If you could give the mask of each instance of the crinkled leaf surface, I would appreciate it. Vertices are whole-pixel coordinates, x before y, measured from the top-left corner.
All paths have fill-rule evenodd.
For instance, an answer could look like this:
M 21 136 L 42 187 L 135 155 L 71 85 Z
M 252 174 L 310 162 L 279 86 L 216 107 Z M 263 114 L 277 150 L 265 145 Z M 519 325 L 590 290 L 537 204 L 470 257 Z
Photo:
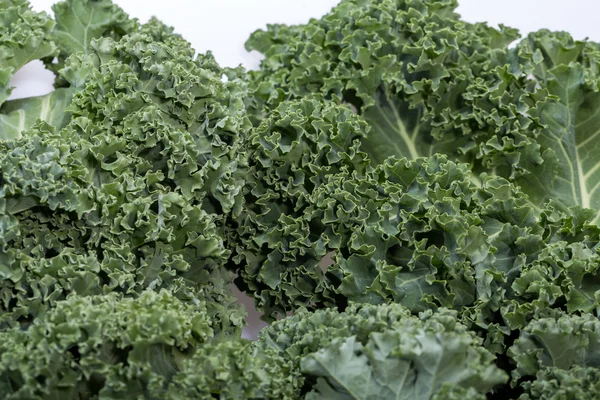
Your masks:
M 26 331 L 15 329 L 1 331 L 0 392 L 6 399 L 78 398 L 82 396 L 96 396 L 110 398 L 134 398 L 145 393 L 157 393 L 178 371 L 177 363 L 181 352 L 189 351 L 211 339 L 214 335 L 213 324 L 206 310 L 206 302 L 200 301 L 195 305 L 184 304 L 167 291 L 156 292 L 146 291 L 135 299 L 124 299 L 115 293 L 99 296 L 76 296 L 61 302 Z
M 10 80 L 14 73 L 30 61 L 53 56 L 57 53 L 57 45 L 52 41 L 51 32 L 56 23 L 45 13 L 39 13 L 32 11 L 28 0 L 1 0 L 0 5 L 0 107 L 11 93 Z
M 581 316 L 575 315 L 570 315 L 556 311 L 547 316 L 542 315 L 533 320 L 520 332 L 520 336 L 509 350 L 509 355 L 515 360 L 517 367 L 512 376 L 518 378 L 525 375 L 534 375 L 545 368 L 554 368 L 562 370 L 567 370 L 575 366 L 599 368 L 600 362 L 600 322 L 597 317 L 587 314 Z
M 306 379 L 304 385 L 312 385 L 312 392 L 306 397 L 313 399 L 329 398 L 334 399 L 429 399 L 439 391 L 447 392 L 451 387 L 473 388 L 475 393 L 483 394 L 506 380 L 506 376 L 492 364 L 493 356 L 480 346 L 478 340 L 462 325 L 456 322 L 456 314 L 445 310 L 435 313 L 422 314 L 421 319 L 411 316 L 407 309 L 397 304 L 375 306 L 367 305 L 359 306 L 351 305 L 343 314 L 332 310 L 324 310 L 311 313 L 300 311 L 297 315 L 275 323 L 261 333 L 257 344 L 263 348 L 276 350 L 285 358 L 290 359 Z
M 296 399 L 300 396 L 298 384 L 299 371 L 291 369 L 286 359 L 273 351 L 258 348 L 249 341 L 235 340 L 227 340 L 209 345 L 200 347 L 193 356 L 184 361 L 184 365 L 181 370 L 174 378 L 165 395 L 167 399 L 178 400 L 212 399 L 216 396 L 221 399 L 263 398 L 272 399 Z
M 391 156 L 413 159 L 441 152 L 450 155 L 452 159 L 469 162 L 484 170 L 497 170 L 500 175 L 511 176 L 532 160 L 539 160 L 539 153 L 533 139 L 540 126 L 534 111 L 538 101 L 546 95 L 538 91 L 509 45 L 518 37 L 517 31 L 502 26 L 499 31 L 482 24 L 472 24 L 461 21 L 455 11 L 457 4 L 455 0 L 433 1 L 406 0 L 365 1 L 345 0 L 322 18 L 299 26 L 270 25 L 267 30 L 255 32 L 246 44 L 248 49 L 257 50 L 265 55 L 260 71 L 251 74 L 250 92 L 259 100 L 253 106 L 258 114 L 266 112 L 283 99 L 302 97 L 310 93 L 319 93 L 333 101 L 352 104 L 369 123 L 370 131 L 363 143 L 363 148 L 377 164 Z
M 597 398 L 600 394 L 600 388 L 598 379 L 599 369 L 591 367 L 586 368 L 580 367 L 574 367 L 567 370 L 556 368 L 546 368 L 539 372 L 533 382 L 527 382 L 523 384 L 525 388 L 526 393 L 519 397 L 519 400 L 531 400 L 535 399 L 544 400 L 555 400 L 564 399 L 568 400 L 587 399 Z
M 4 142 L 1 160 L 3 178 L 0 205 L 4 232 L 1 253 L 3 323 L 26 323 L 71 293 L 87 295 L 114 291 L 134 296 L 146 288 L 171 288 L 183 299 L 190 300 L 200 287 L 207 287 L 207 296 L 214 296 L 213 313 L 227 313 L 223 326 L 228 327 L 228 318 L 238 321 L 241 316 L 227 286 L 232 275 L 222 269 L 230 253 L 224 246 L 223 217 L 213 212 L 232 209 L 239 191 L 236 150 L 249 124 L 245 118 L 243 108 L 216 75 L 199 67 L 188 43 L 168 32 L 163 36 L 170 46 L 145 33 L 125 37 L 119 42 L 106 38 L 93 42 L 94 55 L 76 54 L 67 62 L 64 75 L 78 89 L 68 110 L 73 116 L 63 130 L 41 122 L 23 133 L 18 140 Z M 145 29 L 156 35 L 162 27 L 154 23 Z M 106 95 L 98 99 L 96 90 L 103 90 Z

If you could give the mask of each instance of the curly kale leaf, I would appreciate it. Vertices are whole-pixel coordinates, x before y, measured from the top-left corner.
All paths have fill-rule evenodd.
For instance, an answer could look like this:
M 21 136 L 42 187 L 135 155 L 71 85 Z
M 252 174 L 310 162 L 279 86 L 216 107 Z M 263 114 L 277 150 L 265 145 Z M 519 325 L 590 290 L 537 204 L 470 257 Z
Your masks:
M 46 67 L 57 73 L 64 67 L 65 60 L 70 56 L 80 52 L 87 54 L 92 52 L 91 44 L 92 40 L 104 37 L 109 37 L 118 40 L 125 35 L 135 32 L 139 27 L 138 21 L 129 17 L 121 8 L 110 0 L 65 0 L 55 3 L 52 8 L 56 25 L 51 35 L 59 50 L 56 60 L 46 59 Z M 68 83 L 59 78 L 54 84 L 59 87 L 64 86 Z
M 352 180 L 342 174 L 333 178 L 332 184 L 314 192 L 319 197 L 322 210 L 338 208 L 343 216 L 338 199 L 347 199 L 360 193 L 377 193 L 379 197 L 366 197 L 357 202 L 365 207 L 364 215 L 369 215 L 371 219 L 356 225 L 345 248 L 336 253 L 328 272 L 337 276 L 340 281 L 337 292 L 352 300 L 377 304 L 383 301 L 399 302 L 416 312 L 429 308 L 450 307 L 461 311 L 465 321 L 469 321 L 489 331 L 491 322 L 499 320 L 498 312 L 503 324 L 510 329 L 520 329 L 537 310 L 547 308 L 561 308 L 565 303 L 569 312 L 596 311 L 598 291 L 595 281 L 600 235 L 600 229 L 590 222 L 590 213 L 580 209 L 565 215 L 548 208 L 540 218 L 523 193 L 504 179 L 482 175 L 480 181 L 472 181 L 467 165 L 450 163 L 444 156 L 408 162 L 404 160 L 387 160 L 365 179 Z
M 363 143 L 363 149 L 378 164 L 390 156 L 414 158 L 441 153 L 449 154 L 454 160 L 465 161 L 485 170 L 498 169 L 501 174 L 512 175 L 518 167 L 520 153 L 528 154 L 527 160 L 539 160 L 539 152 L 533 139 L 541 126 L 535 117 L 536 103 L 545 97 L 545 92 L 536 90 L 535 83 L 529 80 L 513 50 L 507 46 L 519 36 L 515 30 L 503 27 L 499 31 L 482 24 L 472 24 L 461 21 L 455 12 L 456 0 L 433 1 L 407 0 L 364 1 L 344 0 L 324 17 L 299 26 L 270 25 L 267 31 L 256 31 L 245 44 L 249 50 L 257 50 L 265 55 L 260 71 L 252 74 L 251 92 L 257 100 L 256 114 L 266 113 L 282 100 L 318 93 L 333 101 L 352 104 L 369 123 L 370 131 Z
M 184 361 L 182 368 L 174 378 L 166 393 L 166 398 L 174 400 L 194 400 L 203 399 L 210 400 L 216 397 L 220 399 L 300 399 L 298 383 L 300 372 L 290 367 L 289 362 L 275 352 L 269 349 L 260 349 L 251 342 L 240 340 L 227 340 L 208 346 L 202 346 L 190 357 Z
M 311 193 L 322 185 L 329 175 L 341 171 L 364 171 L 368 163 L 366 155 L 358 150 L 360 137 L 364 136 L 365 122 L 346 107 L 321 102 L 318 98 L 307 98 L 302 100 L 283 103 L 253 131 L 246 146 L 248 164 L 243 191 L 244 201 L 242 212 L 231 221 L 230 243 L 234 253 L 232 260 L 239 276 L 238 285 L 253 294 L 258 303 L 270 316 L 296 306 L 317 303 L 333 304 L 332 294 L 319 264 L 329 251 L 339 247 L 344 237 L 343 226 L 335 227 L 310 215 Z
M 196 290 L 206 286 L 214 290 L 215 308 L 231 309 L 232 319 L 240 319 L 228 286 L 232 275 L 222 270 L 230 254 L 224 244 L 223 216 L 241 201 L 242 172 L 237 169 L 239 148 L 249 125 L 242 105 L 214 73 L 200 68 L 189 45 L 180 38 L 177 48 L 158 41 L 146 34 L 134 34 L 116 42 L 108 37 L 91 43 L 93 54 L 72 56 L 72 64 L 86 67 L 64 73 L 80 87 L 68 109 L 73 116 L 67 126 L 59 130 L 41 122 L 23 134 L 20 139 L 2 143 L 0 203 L 4 232 L 0 260 L 3 321 L 26 323 L 69 294 L 91 295 L 114 291 L 134 295 L 146 288 L 170 288 L 186 299 L 192 299 Z
M 474 178 L 468 165 L 455 163 L 440 155 L 411 161 L 391 158 L 374 169 L 344 167 L 338 172 L 328 174 L 308 195 L 299 196 L 296 208 L 276 208 L 282 195 L 294 200 L 290 178 L 277 181 L 277 175 L 255 188 L 283 185 L 272 191 L 262 220 L 244 220 L 248 241 L 238 241 L 238 251 L 259 244 L 278 250 L 277 257 L 257 258 L 265 247 L 244 251 L 246 268 L 237 270 L 247 291 L 254 292 L 257 305 L 266 312 L 267 317 L 302 306 L 318 308 L 345 304 L 349 301 L 374 304 L 398 302 L 415 313 L 444 307 L 459 310 L 459 319 L 484 338 L 490 350 L 502 355 L 511 343 L 511 332 L 523 328 L 540 310 L 565 307 L 570 313 L 597 312 L 600 293 L 596 281 L 600 229 L 590 222 L 590 212 L 576 208 L 565 214 L 549 206 L 539 216 L 526 195 L 508 181 L 496 176 L 481 175 L 479 179 Z M 317 270 L 311 275 L 306 274 L 306 266 L 325 261 L 326 256 L 332 256 L 332 263 Z M 313 291 L 298 297 L 299 289 L 308 283 Z M 305 227 L 305 236 L 297 236 L 299 227 Z M 254 201 L 249 207 L 263 206 L 264 202 Z M 261 285 L 268 281 L 274 282 L 269 288 Z M 321 242 L 327 247 L 314 247 Z
M 30 61 L 53 56 L 57 54 L 57 45 L 53 42 L 51 33 L 56 23 L 45 13 L 38 13 L 31 10 L 28 0 L 1 0 L 0 5 L 0 106 L 4 103 L 11 93 L 10 80 L 14 73 Z M 0 131 L 0 139 L 4 139 L 4 134 Z
M 567 370 L 575 366 L 599 368 L 600 364 L 600 320 L 591 314 L 571 315 L 558 311 L 542 311 L 539 316 L 531 321 L 525 328 L 521 330 L 518 338 L 508 352 L 518 367 L 512 372 L 515 380 L 525 376 L 534 376 L 545 368 L 555 368 L 563 370 Z
M 40 43 L 37 51 L 30 50 L 26 55 L 34 59 L 41 58 L 45 63 L 47 68 L 56 74 L 55 85 L 58 89 L 48 95 L 9 101 L 0 108 L 0 139 L 7 140 L 18 138 L 23 131 L 32 127 L 38 118 L 61 130 L 70 120 L 70 114 L 67 109 L 74 93 L 80 89 L 79 85 L 87 73 L 87 66 L 79 57 L 70 57 L 79 53 L 84 55 L 92 53 L 92 41 L 105 36 L 118 40 L 125 35 L 136 32 L 150 35 L 157 41 L 168 43 L 174 47 L 181 43 L 186 43 L 167 26 L 154 19 L 141 26 L 135 19 L 131 19 L 116 5 L 109 0 L 66 0 L 56 3 L 53 7 L 55 22 L 44 14 L 38 14 L 38 19 L 46 18 L 47 22 L 43 33 L 38 28 L 35 33 L 49 43 Z M 21 8 L 20 15 L 30 21 L 31 30 L 36 19 L 31 16 L 37 15 L 26 9 L 28 2 L 18 2 Z M 45 46 L 52 46 L 53 51 L 37 55 Z M 13 25 L 7 25 L 5 29 L 14 30 Z M 21 31 L 29 25 L 22 23 Z M 20 37 L 25 40 L 22 31 Z
M 55 16 L 56 26 L 53 33 L 60 50 L 59 58 L 65 58 L 78 52 L 89 53 L 91 49 L 90 45 L 93 39 L 104 37 L 111 37 L 117 40 L 134 30 L 137 26 L 137 21 L 131 18 L 119 7 L 110 0 L 67 0 L 56 3 L 52 8 Z
M 74 296 L 61 302 L 26 330 L 15 329 L 5 330 L 0 333 L 0 395 L 6 399 L 38 399 L 59 398 L 68 399 L 91 398 L 136 398 L 161 393 L 178 372 L 184 359 L 198 347 L 204 345 L 209 346 L 215 335 L 215 326 L 207 311 L 207 302 L 199 297 L 195 305 L 183 303 L 167 291 L 145 291 L 136 298 L 124 298 L 116 293 L 96 296 Z
M 271 25 L 267 30 L 254 32 L 246 47 L 266 54 L 260 71 L 251 73 L 248 91 L 255 100 L 247 102 L 254 115 L 265 115 L 282 101 L 317 93 L 332 102 L 352 104 L 368 123 L 369 129 L 362 147 L 376 164 L 391 156 L 406 157 L 410 160 L 443 152 L 453 160 L 471 164 L 474 171 L 503 176 L 521 186 L 539 212 L 546 201 L 553 200 L 564 212 L 574 206 L 595 209 L 600 208 L 600 169 L 594 145 L 597 132 L 598 74 L 599 45 L 593 42 L 575 41 L 567 33 L 555 33 L 544 30 L 531 34 L 515 47 L 508 46 L 518 37 L 515 31 L 504 27 L 497 31 L 482 24 L 472 24 L 461 21 L 455 11 L 455 0 L 436 1 L 396 0 L 376 1 L 345 0 L 323 18 L 298 26 Z
M 577 366 L 567 370 L 556 368 L 545 368 L 538 373 L 534 381 L 524 383 L 525 393 L 518 400 L 567 400 L 590 399 L 597 398 L 600 394 L 600 390 L 599 379 L 600 369 L 590 367 L 586 368 Z
M 371 172 L 357 163 L 315 178 L 309 194 L 295 188 L 293 179 L 275 175 L 256 184 L 252 191 L 267 190 L 265 201 L 255 198 L 248 206 L 262 211 L 255 214 L 262 219 L 243 221 L 239 228 L 247 231 L 249 241 L 237 240 L 240 248 L 262 245 L 254 250 L 245 250 L 247 268 L 239 273 L 267 313 L 305 305 L 316 307 L 351 300 L 378 304 L 383 301 L 400 302 L 415 312 L 443 306 L 459 309 L 468 305 L 498 310 L 504 294 L 524 266 L 533 260 L 545 245 L 543 227 L 539 225 L 526 197 L 507 181 L 500 178 L 483 176 L 481 182 L 473 179 L 467 165 L 454 163 L 441 156 L 413 161 L 390 159 Z M 309 156 L 324 160 L 323 150 L 310 155 L 307 151 L 289 161 L 292 165 Z M 333 253 L 333 264 L 324 272 L 316 266 L 329 253 Z M 310 297 L 298 296 L 298 289 L 308 284 Z M 282 209 L 282 198 L 290 199 L 289 207 Z M 271 254 L 265 259 L 253 255 L 262 253 Z M 261 282 L 272 282 L 268 287 L 261 289 Z M 296 282 L 298 273 L 304 278 Z
M 408 309 L 396 304 L 375 306 L 367 305 L 351 305 L 343 314 L 333 309 L 310 312 L 301 309 L 296 315 L 275 323 L 261 332 L 257 345 L 263 348 L 276 350 L 302 373 L 305 389 L 310 391 L 306 398 L 357 399 L 392 398 L 399 399 L 429 399 L 437 393 L 448 393 L 457 388 L 470 389 L 476 394 L 485 394 L 507 379 L 506 375 L 493 364 L 494 357 L 481 346 L 477 338 L 467 331 L 466 327 L 456 322 L 456 313 L 445 310 L 434 313 L 423 314 L 421 318 L 413 317 Z

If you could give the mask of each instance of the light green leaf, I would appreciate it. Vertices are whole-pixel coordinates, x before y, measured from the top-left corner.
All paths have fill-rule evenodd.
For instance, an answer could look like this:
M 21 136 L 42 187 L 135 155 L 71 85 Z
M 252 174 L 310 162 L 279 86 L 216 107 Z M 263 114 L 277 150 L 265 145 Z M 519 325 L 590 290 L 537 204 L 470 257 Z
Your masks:
M 335 340 L 326 347 L 303 358 L 301 364 L 302 373 L 320 378 L 313 391 L 307 398 L 313 399 L 368 400 L 382 399 L 397 400 L 428 400 L 444 387 L 472 387 L 478 389 L 478 393 L 485 393 L 506 379 L 504 373 L 490 365 L 485 366 L 485 352 L 471 346 L 469 335 L 462 336 L 450 333 L 436 333 L 416 329 L 412 330 L 389 330 L 379 333 L 373 333 L 368 343 L 365 347 L 352 336 L 344 340 Z
M 70 114 L 65 111 L 67 107 L 71 102 L 73 89 L 65 88 L 60 88 L 46 95 L 9 101 L 3 104 L 0 110 L 0 140 L 11 140 L 19 138 L 24 130 L 28 129 L 39 119 L 59 129 L 63 128 L 70 119 Z
M 536 170 L 534 170 L 522 180 L 524 186 L 534 201 L 540 204 L 545 201 L 552 200 L 565 209 L 577 205 L 585 208 L 600 209 L 600 163 L 598 142 L 600 121 L 600 94 L 596 87 L 586 82 L 586 73 L 580 64 L 569 65 L 561 65 L 548 71 L 546 76 L 548 89 L 552 95 L 558 96 L 558 100 L 547 103 L 540 111 L 540 121 L 547 126 L 536 140 L 543 149 L 544 163 Z
M 370 127 L 369 133 L 362 143 L 362 149 L 366 151 L 374 162 L 378 164 L 383 162 L 387 158 L 391 156 L 413 160 L 420 157 L 427 157 L 439 153 L 456 155 L 461 147 L 467 148 L 471 140 L 468 136 L 458 137 L 448 137 L 436 139 L 431 135 L 432 126 L 422 120 L 422 109 L 410 109 L 408 104 L 400 98 L 398 94 L 391 94 L 388 89 L 380 88 L 374 95 L 374 104 L 364 111 L 363 115 Z
M 576 367 L 578 366 L 566 370 L 558 368 L 546 368 L 542 370 L 536 375 L 536 379 L 532 381 L 525 381 L 521 386 L 525 389 L 525 393 L 518 400 L 568 400 L 595 399 L 600 397 L 600 369 L 591 367 Z
M 65 57 L 80 51 L 86 54 L 91 51 L 90 44 L 93 39 L 105 36 L 114 36 L 118 39 L 122 35 L 130 32 L 136 25 L 135 20 L 131 20 L 124 11 L 110 0 L 65 0 L 54 4 L 53 9 L 55 14 L 56 26 L 54 35 L 59 46 L 61 56 Z
M 600 368 L 600 320 L 591 314 L 577 315 L 571 315 L 558 311 L 542 310 L 540 317 L 533 320 L 520 332 L 520 336 L 507 353 L 515 360 L 517 367 L 513 372 L 513 377 L 517 379 L 523 376 L 534 375 L 545 367 L 557 368 L 566 370 L 574 366 L 591 367 Z

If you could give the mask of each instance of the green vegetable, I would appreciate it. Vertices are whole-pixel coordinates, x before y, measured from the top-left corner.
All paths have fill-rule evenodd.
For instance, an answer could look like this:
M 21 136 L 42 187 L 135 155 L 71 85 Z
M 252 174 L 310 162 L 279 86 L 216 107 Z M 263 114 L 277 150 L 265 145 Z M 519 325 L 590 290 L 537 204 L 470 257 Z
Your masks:
M 177 48 L 155 40 L 146 33 L 128 35 L 118 42 L 105 38 L 91 43 L 94 53 L 88 56 L 78 53 L 68 60 L 63 73 L 78 89 L 69 107 L 72 118 L 62 130 L 40 122 L 22 133 L 20 139 L 2 143 L 3 186 L 0 198 L 5 222 L 0 262 L 5 280 L 1 283 L 3 319 L 16 321 L 36 316 L 55 301 L 73 293 L 88 295 L 114 291 L 134 294 L 145 288 L 177 287 L 191 290 L 215 278 L 214 287 L 224 287 L 223 277 L 230 276 L 223 268 L 230 252 L 224 247 L 224 233 L 217 210 L 228 212 L 234 206 L 241 184 L 237 184 L 235 152 L 248 124 L 237 102 L 216 75 L 197 66 L 188 45 L 180 39 Z M 107 94 L 99 98 L 95 95 L 99 89 Z M 219 298 L 227 308 L 232 301 Z M 192 102 L 199 96 L 203 101 Z
M 233 261 L 241 266 L 238 271 L 240 286 L 253 293 L 268 315 L 285 311 L 290 304 L 304 305 L 319 303 L 334 304 L 331 288 L 318 264 L 328 251 L 339 247 L 347 235 L 342 221 L 337 223 L 319 210 L 313 210 L 314 195 L 327 181 L 331 175 L 343 171 L 364 171 L 369 163 L 366 154 L 358 150 L 360 143 L 359 138 L 364 135 L 365 123 L 348 108 L 322 103 L 317 98 L 283 103 L 251 133 L 246 146 L 248 162 L 246 181 L 243 192 L 245 203 L 241 215 L 233 220 L 232 242 L 236 246 Z M 353 205 L 348 201 L 348 213 Z
M 600 160 L 596 146 L 600 43 L 573 40 L 568 33 L 542 30 L 521 39 L 515 29 L 462 22 L 454 0 L 343 0 L 325 16 L 297 26 L 272 25 L 251 35 L 246 47 L 266 55 L 258 71 L 221 67 L 211 53 L 199 54 L 174 29 L 153 18 L 143 25 L 109 0 L 64 0 L 53 6 L 54 17 L 32 11 L 26 0 L 0 0 L 0 399 L 268 399 L 553 400 L 597 398 L 600 363 Z M 11 76 L 30 60 L 40 60 L 56 76 L 53 93 L 9 101 Z M 268 325 L 253 342 L 242 338 L 245 313 L 231 292 L 232 283 L 252 298 Z
M 54 56 L 57 52 L 57 44 L 49 38 L 56 23 L 45 13 L 37 13 L 32 10 L 27 0 L 1 0 L 0 6 L 0 107 L 5 102 L 11 93 L 10 80 L 14 73 L 30 61 Z
M 234 340 L 220 341 L 213 346 L 202 346 L 189 358 L 184 361 L 184 365 L 173 379 L 165 394 L 166 398 L 175 400 L 184 399 L 213 399 L 217 396 L 222 399 L 261 398 L 278 399 L 287 399 L 298 398 L 298 388 L 299 372 L 289 366 L 289 362 L 275 352 L 268 349 L 259 348 L 249 341 Z
M 282 100 L 319 93 L 334 102 L 352 104 L 369 124 L 370 130 L 361 148 L 378 164 L 391 155 L 413 159 L 442 152 L 455 160 L 470 163 L 474 172 L 484 171 L 508 178 L 521 186 L 536 209 L 550 199 L 564 210 L 576 205 L 598 210 L 600 163 L 594 147 L 597 121 L 599 48 L 598 43 L 575 41 L 566 33 L 554 33 L 544 30 L 531 34 L 515 47 L 508 46 L 518 37 L 516 31 L 505 27 L 495 30 L 483 24 L 471 24 L 460 21 L 454 10 L 457 4 L 455 0 L 435 1 L 400 0 L 368 1 L 343 1 L 323 19 L 292 27 L 273 25 L 266 31 L 256 31 L 247 43 L 247 48 L 266 54 L 261 70 L 252 74 L 250 88 L 260 101 L 253 112 L 264 113 Z
M 435 313 L 422 314 L 420 318 L 412 316 L 408 309 L 396 304 L 384 306 L 351 306 L 342 314 L 333 309 L 309 313 L 302 309 L 294 316 L 273 325 L 262 332 L 258 342 L 259 346 L 279 351 L 281 355 L 290 359 L 295 367 L 301 371 L 305 386 L 312 388 L 306 399 L 369 399 L 373 398 L 416 399 L 429 399 L 442 392 L 449 396 L 457 388 L 468 389 L 474 393 L 484 394 L 496 385 L 506 382 L 507 376 L 493 364 L 493 356 L 480 345 L 480 341 L 462 325 L 456 322 L 456 314 L 446 310 Z
M 177 373 L 179 360 L 196 346 L 204 344 L 215 336 L 213 321 L 207 312 L 207 303 L 199 302 L 195 305 L 181 303 L 168 292 L 146 291 L 135 299 L 123 298 L 116 293 L 97 296 L 76 296 L 58 303 L 54 309 L 46 314 L 25 331 L 17 329 L 7 330 L 1 333 L 0 391 L 6 393 L 15 387 L 13 398 L 41 399 L 46 398 L 134 398 L 163 389 L 169 379 Z
M 518 399 L 521 400 L 528 400 L 532 399 L 549 400 L 555 400 L 562 399 L 573 400 L 585 398 L 594 398 L 598 396 L 600 388 L 598 386 L 598 376 L 599 370 L 596 368 L 589 368 L 575 367 L 568 370 L 556 368 L 552 368 L 544 370 L 538 373 L 536 381 L 524 383 L 527 392 Z
M 517 182 L 527 188 L 527 192 L 536 204 L 551 199 L 564 209 L 576 205 L 596 210 L 600 209 L 600 173 L 599 169 L 600 161 L 595 146 L 599 120 L 596 113 L 597 104 L 600 100 L 598 78 L 598 63 L 600 59 L 600 47 L 597 43 L 574 41 L 568 34 L 541 31 L 531 35 L 521 43 L 519 51 L 532 60 L 532 71 L 533 79 L 545 88 L 553 99 L 538 108 L 537 116 L 544 126 L 536 140 L 542 154 L 543 164 L 530 166 L 529 173 Z
M 513 161 L 499 156 L 492 159 L 482 152 L 494 145 L 508 159 L 517 150 L 535 152 L 535 147 L 531 140 L 540 127 L 529 110 L 536 105 L 535 83 L 528 80 L 514 53 L 506 47 L 519 36 L 514 29 L 503 27 L 498 31 L 483 24 L 469 24 L 460 20 L 454 10 L 458 3 L 454 0 L 401 0 L 363 1 L 353 0 L 343 2 L 322 19 L 291 27 L 271 25 L 268 30 L 255 32 L 245 46 L 250 50 L 257 50 L 266 55 L 261 70 L 252 74 L 253 90 L 268 108 L 282 99 L 302 97 L 310 93 L 319 93 L 335 102 L 351 104 L 369 122 L 370 132 L 362 146 L 377 164 L 392 155 L 412 159 L 442 152 L 485 168 L 492 162 L 506 164 Z M 257 112 L 265 112 L 259 106 Z

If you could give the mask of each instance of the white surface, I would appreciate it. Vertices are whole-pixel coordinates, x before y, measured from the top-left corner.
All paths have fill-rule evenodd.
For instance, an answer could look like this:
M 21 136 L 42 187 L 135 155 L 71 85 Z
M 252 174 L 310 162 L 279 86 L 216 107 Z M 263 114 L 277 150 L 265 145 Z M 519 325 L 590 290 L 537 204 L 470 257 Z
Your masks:
M 250 33 L 271 23 L 299 24 L 321 16 L 339 1 L 336 0 L 129 0 L 115 0 L 126 12 L 144 22 L 153 15 L 172 26 L 200 52 L 211 50 L 221 65 L 234 67 L 241 64 L 248 68 L 257 68 L 260 59 L 259 55 L 246 52 L 243 45 Z M 488 21 L 493 27 L 501 23 L 519 29 L 523 34 L 543 28 L 569 31 L 577 40 L 587 37 L 600 42 L 600 25 L 597 17 L 600 13 L 600 0 L 459 0 L 460 6 L 458 10 L 467 22 Z M 44 70 L 40 62 L 34 62 L 17 73 L 12 82 L 16 87 L 11 98 L 17 98 L 44 94 L 52 91 L 52 74 Z M 250 324 L 245 333 L 246 337 L 254 337 L 264 323 L 260 322 L 250 299 L 243 299 L 250 313 Z M 34 10 L 51 12 L 51 6 L 56 0 L 30 0 Z M 240 298 L 245 297 L 237 291 Z
M 487 21 L 490 25 L 495 26 L 502 24 L 519 29 L 523 35 L 544 28 L 556 31 L 568 31 L 576 39 L 583 39 L 587 37 L 595 41 L 600 41 L 600 24 L 598 24 L 598 16 L 600 12 L 600 1 L 596 0 L 458 0 L 460 5 L 457 11 L 462 15 L 464 20 L 470 22 L 476 22 Z

